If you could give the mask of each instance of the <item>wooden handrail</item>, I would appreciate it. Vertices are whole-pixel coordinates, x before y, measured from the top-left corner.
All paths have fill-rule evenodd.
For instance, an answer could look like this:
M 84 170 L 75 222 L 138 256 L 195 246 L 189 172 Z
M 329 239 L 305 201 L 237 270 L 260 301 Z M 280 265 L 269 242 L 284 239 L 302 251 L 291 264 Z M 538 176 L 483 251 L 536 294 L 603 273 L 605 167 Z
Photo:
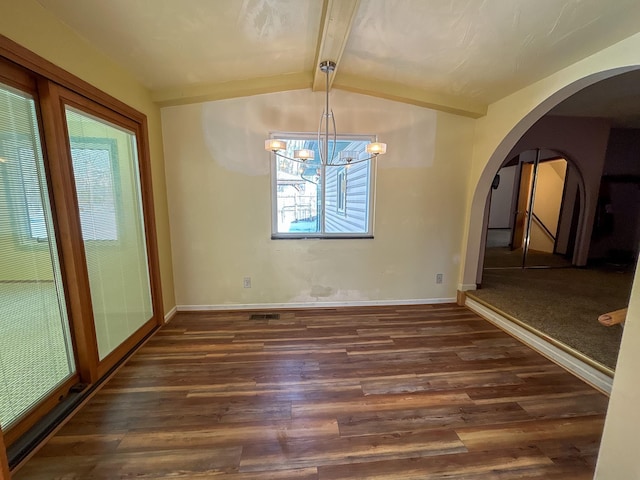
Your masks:
M 532 217 L 536 222 L 552 240 L 555 242 L 556 237 L 551 232 L 537 215 L 533 212 L 532 213 Z

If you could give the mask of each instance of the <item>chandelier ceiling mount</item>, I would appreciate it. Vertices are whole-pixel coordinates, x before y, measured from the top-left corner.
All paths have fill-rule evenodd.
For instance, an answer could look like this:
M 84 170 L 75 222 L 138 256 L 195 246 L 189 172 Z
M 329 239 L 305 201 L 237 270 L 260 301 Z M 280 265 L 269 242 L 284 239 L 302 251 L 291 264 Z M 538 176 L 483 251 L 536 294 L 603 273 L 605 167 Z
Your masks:
M 325 106 L 321 116 L 317 139 L 319 159 L 321 164 L 325 166 L 340 166 L 363 162 L 373 159 L 386 152 L 387 144 L 379 142 L 368 143 L 365 148 L 366 156 L 362 157 L 361 152 L 343 150 L 336 153 L 337 137 L 337 132 L 335 118 L 329 103 L 329 94 L 330 88 L 329 81 L 330 75 L 336 70 L 336 62 L 329 60 L 320 62 L 319 69 L 326 75 Z M 265 150 L 270 151 L 279 157 L 300 163 L 304 163 L 315 158 L 315 151 L 307 148 L 294 150 L 292 157 L 285 153 L 287 149 L 287 141 L 272 138 L 265 141 Z M 329 155 L 330 144 L 332 149 Z

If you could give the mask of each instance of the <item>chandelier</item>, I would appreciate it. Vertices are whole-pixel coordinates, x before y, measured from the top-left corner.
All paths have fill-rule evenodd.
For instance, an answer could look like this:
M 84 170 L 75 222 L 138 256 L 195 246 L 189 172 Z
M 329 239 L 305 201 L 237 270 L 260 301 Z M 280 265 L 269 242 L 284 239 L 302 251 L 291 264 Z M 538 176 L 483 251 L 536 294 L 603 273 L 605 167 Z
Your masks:
M 335 71 L 336 63 L 332 61 L 322 61 L 319 67 L 326 76 L 326 98 L 325 107 L 322 113 L 318 130 L 318 150 L 320 163 L 325 166 L 343 166 L 363 162 L 376 158 L 380 155 L 386 153 L 386 143 L 374 142 L 367 144 L 365 149 L 368 156 L 360 159 L 360 152 L 341 150 L 336 156 L 337 132 L 334 114 L 329 105 L 329 80 L 330 74 Z M 287 142 L 280 139 L 267 139 L 265 143 L 265 150 L 270 151 L 279 157 L 303 164 L 309 160 L 313 160 L 316 155 L 313 149 L 295 149 L 292 157 L 285 154 L 287 147 Z M 332 145 L 331 152 L 328 151 L 330 143 Z

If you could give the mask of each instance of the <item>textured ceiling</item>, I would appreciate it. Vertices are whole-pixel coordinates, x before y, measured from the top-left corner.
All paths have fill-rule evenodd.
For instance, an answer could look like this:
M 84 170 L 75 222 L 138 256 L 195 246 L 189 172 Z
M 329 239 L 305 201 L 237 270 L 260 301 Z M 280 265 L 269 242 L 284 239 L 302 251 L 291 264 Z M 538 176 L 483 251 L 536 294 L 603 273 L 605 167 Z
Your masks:
M 639 31 L 640 27 L 640 0 L 185 0 L 38 0 L 42 6 L 134 75 L 156 94 L 156 100 L 168 104 L 295 88 L 307 88 L 313 80 L 319 55 L 330 55 L 339 61 L 333 86 L 480 117 L 486 105 Z M 257 87 L 259 79 L 270 79 L 269 87 Z M 343 13 L 352 4 L 353 15 Z M 233 82 L 243 87 L 234 91 Z
M 448 0 L 362 0 L 342 61 L 342 72 L 375 77 L 379 79 L 442 91 L 448 94 L 475 98 L 490 103 L 624 38 L 640 30 L 640 0 Z
M 567 116 L 596 117 L 609 119 L 613 127 L 640 129 L 640 71 L 636 70 L 603 80 L 578 92 L 551 110 L 549 114 L 554 115 Z
M 322 6 L 317 0 L 38 0 L 44 7 L 99 49 L 129 70 L 149 89 L 207 83 L 215 83 L 312 70 Z

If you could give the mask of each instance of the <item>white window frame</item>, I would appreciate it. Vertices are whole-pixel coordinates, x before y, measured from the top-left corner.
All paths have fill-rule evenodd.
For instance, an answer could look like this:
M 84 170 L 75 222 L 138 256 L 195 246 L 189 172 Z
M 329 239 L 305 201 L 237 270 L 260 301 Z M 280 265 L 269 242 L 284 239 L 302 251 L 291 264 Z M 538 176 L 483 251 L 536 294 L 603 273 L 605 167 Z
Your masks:
M 376 177 L 377 163 L 376 158 L 367 161 L 369 172 L 369 183 L 367 205 L 367 230 L 363 232 L 352 233 L 348 232 L 327 232 L 325 227 L 326 203 L 326 168 L 344 168 L 344 166 L 322 166 L 321 176 L 322 180 L 322 188 L 320 212 L 321 219 L 320 224 L 320 232 L 278 232 L 277 166 L 277 157 L 276 153 L 270 153 L 271 175 L 272 234 L 271 239 L 374 239 L 374 210 L 376 193 Z M 317 141 L 318 137 L 317 132 L 312 133 L 298 132 L 270 132 L 270 138 L 288 140 L 304 140 Z M 339 134 L 336 141 L 363 141 L 371 143 L 377 142 L 377 135 L 350 134 Z
M 23 194 L 24 204 L 17 207 L 24 217 L 22 221 L 25 225 L 26 231 L 23 239 L 23 243 L 40 242 L 46 242 L 48 238 L 47 226 L 44 213 L 42 213 L 42 225 L 34 228 L 33 221 L 40 216 L 38 211 L 43 211 L 43 200 L 39 197 L 29 196 L 27 192 L 30 188 L 39 190 L 39 182 L 44 181 L 39 178 L 45 174 L 37 171 L 37 160 L 33 157 L 36 146 L 22 146 L 18 145 L 15 153 L 22 182 L 19 187 Z M 113 226 L 103 236 L 88 229 L 82 231 L 83 240 L 102 242 L 115 242 L 119 240 L 118 209 L 116 186 L 116 172 L 117 159 L 113 157 L 117 154 L 117 145 L 109 139 L 100 138 L 79 140 L 72 138 L 71 143 L 72 159 L 75 167 L 77 160 L 74 155 L 85 151 L 106 152 L 108 163 L 108 186 L 111 191 L 110 205 L 113 209 Z M 79 200 L 81 224 L 84 228 L 83 208 L 87 206 Z M 29 169 L 33 169 L 32 175 L 36 183 L 32 184 L 25 176 Z M 76 190 L 83 193 L 87 189 L 82 189 L 76 182 Z M 29 201 L 33 197 L 36 201 Z

